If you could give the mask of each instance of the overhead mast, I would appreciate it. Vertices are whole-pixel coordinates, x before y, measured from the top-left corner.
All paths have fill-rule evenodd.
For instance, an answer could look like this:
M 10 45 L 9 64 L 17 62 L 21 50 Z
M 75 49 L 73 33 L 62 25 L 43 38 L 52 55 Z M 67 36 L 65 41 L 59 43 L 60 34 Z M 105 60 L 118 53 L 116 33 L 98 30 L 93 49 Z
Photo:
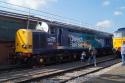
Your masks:
M 27 25 L 27 29 L 29 29 L 30 19 L 30 8 L 28 8 L 28 12 L 29 10 L 28 14 L 28 18 Z
M 28 12 L 29 10 L 28 14 L 27 25 L 27 31 L 29 29 L 30 19 L 30 8 L 28 8 Z M 28 37 L 29 39 L 28 34 L 27 32 L 26 36 L 27 40 L 26 38 L 26 45 L 28 45 Z

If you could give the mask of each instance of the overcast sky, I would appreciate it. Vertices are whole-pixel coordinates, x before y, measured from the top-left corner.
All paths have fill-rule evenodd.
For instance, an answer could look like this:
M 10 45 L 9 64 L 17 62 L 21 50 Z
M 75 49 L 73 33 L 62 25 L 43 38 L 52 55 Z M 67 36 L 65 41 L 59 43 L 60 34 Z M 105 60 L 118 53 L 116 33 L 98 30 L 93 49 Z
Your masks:
M 72 24 L 86 26 L 90 28 L 99 30 L 112 33 L 113 32 L 117 30 L 118 28 L 125 27 L 125 0 L 0 0 L 0 8 L 1 10 L 5 10 L 9 11 L 13 9 L 27 11 L 25 12 L 29 11 L 20 7 L 16 7 L 11 5 L 4 5 L 6 4 L 2 2 L 6 2 L 12 4 L 21 6 L 26 7 L 37 10 L 42 11 L 42 12 L 32 11 L 32 12 L 30 11 L 31 14 L 34 13 L 33 15 L 38 15 L 38 14 L 44 17 L 44 16 L 50 18 L 49 16 L 41 14 L 43 12 L 47 12 L 61 16 L 61 19 L 66 19 L 61 21 L 66 22 L 70 22 L 70 20 Z M 57 18 L 54 16 L 50 16 L 53 17 L 55 19 Z M 13 10 L 13 12 L 18 12 L 14 10 Z M 5 8 L 6 7 L 8 8 Z

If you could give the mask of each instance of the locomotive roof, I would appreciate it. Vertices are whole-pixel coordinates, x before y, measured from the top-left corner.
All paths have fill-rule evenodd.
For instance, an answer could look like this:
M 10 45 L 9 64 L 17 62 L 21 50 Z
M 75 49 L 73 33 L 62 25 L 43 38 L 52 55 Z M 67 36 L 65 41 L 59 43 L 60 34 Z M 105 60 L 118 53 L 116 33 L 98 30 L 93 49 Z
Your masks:
M 125 32 L 125 27 L 121 28 L 120 28 L 116 31 L 113 33 L 121 32 Z
M 120 28 L 116 31 L 125 31 L 125 27 L 124 28 Z
M 95 34 L 99 36 L 113 36 L 113 34 L 109 33 L 96 30 L 88 28 L 75 25 L 65 23 L 53 21 L 53 22 L 50 23 L 53 25 L 60 26 L 71 29 L 76 30 L 81 32 L 85 31 L 83 32 Z
M 19 31 L 28 31 L 26 30 L 34 32 L 38 32 L 47 33 L 41 30 L 37 30 L 31 29 L 19 29 Z
M 44 19 L 30 15 L 30 21 L 36 21 L 34 22 L 40 21 L 44 21 L 48 23 L 50 25 L 60 26 L 64 28 L 67 28 L 79 31 L 84 31 L 90 33 L 96 34 L 102 36 L 112 36 L 112 34 L 110 33 L 100 31 L 88 28 L 84 27 L 81 27 L 79 26 L 66 23 L 59 22 L 55 21 L 52 21 Z M 0 16 L 10 17 L 24 20 L 27 20 L 28 16 L 29 15 L 20 14 L 6 11 L 0 10 Z

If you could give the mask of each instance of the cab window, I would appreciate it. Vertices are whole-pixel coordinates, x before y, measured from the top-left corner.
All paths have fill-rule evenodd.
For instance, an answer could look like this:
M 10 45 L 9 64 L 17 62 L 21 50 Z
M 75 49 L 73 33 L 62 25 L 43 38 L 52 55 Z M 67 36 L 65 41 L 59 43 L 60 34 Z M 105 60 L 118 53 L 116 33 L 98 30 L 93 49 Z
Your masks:
M 115 39 L 116 38 L 122 37 L 122 32 L 115 32 L 114 35 Z

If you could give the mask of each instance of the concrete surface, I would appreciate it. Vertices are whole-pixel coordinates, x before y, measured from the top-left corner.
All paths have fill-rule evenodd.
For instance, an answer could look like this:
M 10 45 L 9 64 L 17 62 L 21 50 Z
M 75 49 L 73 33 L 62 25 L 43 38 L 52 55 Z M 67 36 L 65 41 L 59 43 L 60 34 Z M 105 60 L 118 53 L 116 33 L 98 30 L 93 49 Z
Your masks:
M 120 63 L 118 64 L 117 64 L 114 66 L 107 69 L 107 71 L 103 72 L 104 73 L 96 77 L 94 77 L 90 79 L 83 82 L 84 83 L 125 83 L 125 64 L 124 66 Z M 94 76 L 94 75 L 93 74 L 93 76 Z

